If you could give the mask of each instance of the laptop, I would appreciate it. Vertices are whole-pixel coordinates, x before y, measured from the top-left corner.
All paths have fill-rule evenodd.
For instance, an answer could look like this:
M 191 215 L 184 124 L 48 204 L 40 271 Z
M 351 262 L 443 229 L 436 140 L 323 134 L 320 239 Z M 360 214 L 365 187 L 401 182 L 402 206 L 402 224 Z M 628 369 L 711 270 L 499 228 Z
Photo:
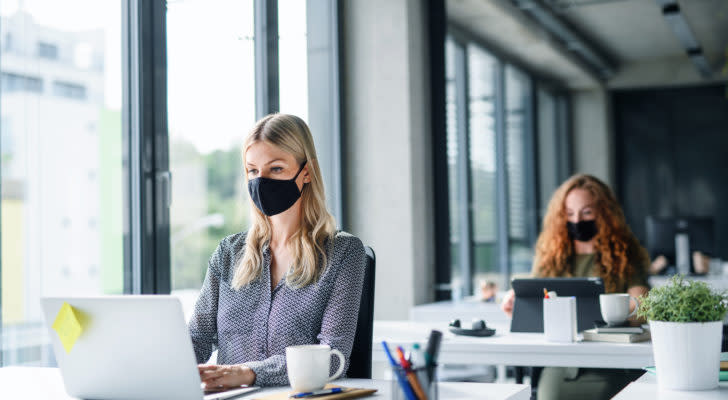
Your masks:
M 225 399 L 253 391 L 258 387 L 245 387 L 204 395 L 192 344 L 179 299 L 171 296 L 142 296 L 71 297 L 41 298 L 41 304 L 56 359 L 68 394 L 80 398 L 109 399 L 159 399 L 202 400 Z M 64 347 L 57 332 L 52 327 L 64 303 L 70 304 L 82 327 L 82 331 L 68 353 Z
M 585 278 L 550 278 L 516 279 L 512 280 L 512 287 L 515 293 L 515 298 L 511 328 L 511 332 L 543 332 L 543 307 L 544 287 L 549 291 L 555 291 L 559 297 L 576 296 L 577 326 L 578 331 L 594 328 L 595 321 L 602 321 L 599 300 L 599 295 L 604 293 L 604 285 L 601 278 L 595 277 Z

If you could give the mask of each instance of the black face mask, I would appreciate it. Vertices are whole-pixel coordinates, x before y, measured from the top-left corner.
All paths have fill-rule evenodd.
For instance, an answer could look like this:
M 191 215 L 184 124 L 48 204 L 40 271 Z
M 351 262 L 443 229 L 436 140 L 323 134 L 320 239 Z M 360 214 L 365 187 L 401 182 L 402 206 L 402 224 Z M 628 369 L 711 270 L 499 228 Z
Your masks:
M 586 221 L 581 221 L 577 223 L 567 222 L 567 228 L 569 235 L 570 239 L 584 242 L 588 242 L 597 234 L 598 230 L 596 225 L 595 220 L 588 220 Z
M 268 216 L 274 216 L 287 210 L 299 199 L 301 194 L 295 181 L 306 164 L 305 161 L 292 179 L 282 180 L 261 177 L 248 181 L 248 190 L 252 200 L 259 210 L 264 214 Z

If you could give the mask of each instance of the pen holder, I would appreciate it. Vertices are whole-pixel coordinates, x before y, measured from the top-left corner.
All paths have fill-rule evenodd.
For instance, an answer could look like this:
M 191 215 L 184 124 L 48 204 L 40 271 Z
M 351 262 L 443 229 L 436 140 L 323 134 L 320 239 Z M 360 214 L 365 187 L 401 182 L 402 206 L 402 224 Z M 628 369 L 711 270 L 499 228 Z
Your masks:
M 576 340 L 577 331 L 576 308 L 576 301 L 575 297 L 555 297 L 553 298 L 547 298 L 543 300 L 543 315 L 544 333 L 547 341 L 554 342 L 572 342 Z
M 437 379 L 437 365 L 425 367 L 426 366 L 411 369 L 411 374 L 399 365 L 392 367 L 391 399 L 396 400 L 438 400 Z M 419 389 L 414 387 L 419 385 Z

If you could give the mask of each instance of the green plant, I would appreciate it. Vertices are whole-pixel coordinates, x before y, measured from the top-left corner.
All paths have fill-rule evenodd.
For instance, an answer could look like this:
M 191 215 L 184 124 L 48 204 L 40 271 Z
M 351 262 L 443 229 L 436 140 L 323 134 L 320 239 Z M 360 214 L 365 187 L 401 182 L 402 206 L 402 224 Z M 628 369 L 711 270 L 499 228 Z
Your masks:
M 638 312 L 638 316 L 655 321 L 678 322 L 702 322 L 721 321 L 728 310 L 728 291 L 713 291 L 705 282 L 687 280 L 683 275 L 674 275 L 666 285 L 652 289 L 646 296 L 640 296 L 640 306 Z

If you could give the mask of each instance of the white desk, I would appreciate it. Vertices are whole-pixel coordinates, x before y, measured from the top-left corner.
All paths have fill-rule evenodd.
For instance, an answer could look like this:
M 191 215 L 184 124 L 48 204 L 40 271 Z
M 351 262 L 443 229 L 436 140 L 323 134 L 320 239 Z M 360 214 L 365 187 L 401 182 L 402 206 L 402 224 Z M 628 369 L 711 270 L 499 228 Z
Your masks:
M 390 346 L 400 345 L 404 347 L 417 343 L 425 346 L 430 329 L 440 330 L 444 335 L 440 350 L 439 363 L 445 364 L 513 365 L 532 366 L 590 367 L 595 368 L 641 368 L 648 365 L 654 365 L 651 342 L 624 344 L 596 342 L 558 343 L 546 342 L 543 335 L 538 333 L 510 333 L 508 325 L 493 325 L 496 330 L 496 336 L 483 338 L 458 336 L 451 334 L 447 329 L 447 323 L 441 322 L 426 323 L 407 321 L 374 321 L 373 361 L 386 361 L 381 344 L 381 340 L 386 340 Z
M 0 399 L 6 400 L 23 399 L 74 399 L 65 393 L 59 370 L 55 368 L 0 367 Z M 439 398 L 445 400 L 449 399 L 516 400 L 529 400 L 531 391 L 530 385 L 444 382 L 439 384 Z M 379 380 L 355 379 L 337 380 L 335 383 L 345 386 L 375 388 L 379 391 L 369 398 L 385 400 L 391 398 L 391 391 L 392 382 Z M 234 398 L 237 399 L 254 399 L 277 392 L 288 391 L 289 387 L 278 387 L 276 388 L 266 388 L 248 395 Z
M 484 302 L 474 297 L 469 297 L 462 300 L 456 301 L 445 301 L 423 304 L 415 306 L 410 309 L 410 319 L 414 321 L 423 322 L 448 322 L 456 318 L 460 319 L 464 326 L 469 326 L 472 319 L 483 319 L 488 325 L 495 324 L 509 324 L 510 320 L 500 308 L 500 304 L 495 302 Z
M 718 389 L 707 391 L 675 391 L 659 390 L 656 377 L 650 373 L 646 373 L 642 377 L 631 383 L 616 395 L 612 400 L 642 400 L 646 399 L 667 400 L 723 400 L 728 399 L 728 382 L 720 382 Z

